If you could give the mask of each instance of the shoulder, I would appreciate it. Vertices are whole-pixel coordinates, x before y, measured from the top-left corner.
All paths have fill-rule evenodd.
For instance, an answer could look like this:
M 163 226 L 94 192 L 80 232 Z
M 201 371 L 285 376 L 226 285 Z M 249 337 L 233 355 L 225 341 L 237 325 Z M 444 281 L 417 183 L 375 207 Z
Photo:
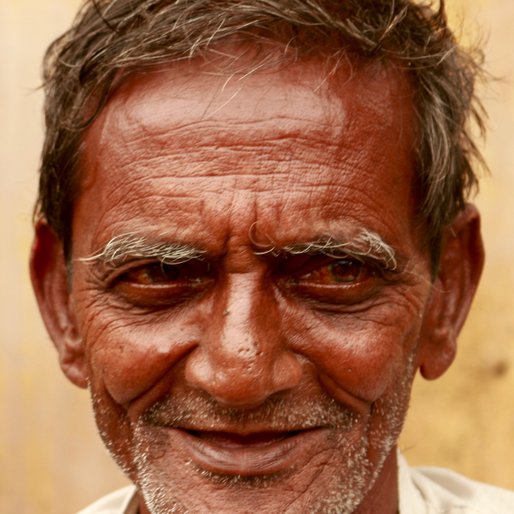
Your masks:
M 440 514 L 514 514 L 514 492 L 504 489 L 472 480 L 450 470 L 432 467 L 410 468 L 400 455 L 399 466 L 400 510 L 407 513 Z
M 137 508 L 134 504 L 136 499 L 135 494 L 136 490 L 134 486 L 129 486 L 115 491 L 101 498 L 86 508 L 80 511 L 78 514 L 131 514 L 137 512 Z

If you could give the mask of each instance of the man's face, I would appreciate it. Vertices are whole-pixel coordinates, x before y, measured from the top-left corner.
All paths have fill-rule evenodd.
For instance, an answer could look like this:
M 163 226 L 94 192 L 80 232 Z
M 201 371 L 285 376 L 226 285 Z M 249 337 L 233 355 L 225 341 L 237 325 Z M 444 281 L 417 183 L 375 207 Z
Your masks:
M 412 377 L 420 364 L 431 286 L 428 258 L 422 249 L 420 224 L 415 215 L 413 191 L 413 123 L 408 82 L 398 74 L 377 67 L 353 72 L 344 68 L 325 81 L 321 65 L 303 63 L 279 71 L 231 77 L 189 64 L 129 79 L 115 94 L 87 134 L 81 165 L 84 180 L 73 215 L 72 270 L 69 305 L 75 338 L 85 360 L 79 372 L 89 384 L 101 435 L 117 460 L 143 490 L 149 512 L 353 512 L 383 482 L 394 488 L 394 448 L 407 407 Z

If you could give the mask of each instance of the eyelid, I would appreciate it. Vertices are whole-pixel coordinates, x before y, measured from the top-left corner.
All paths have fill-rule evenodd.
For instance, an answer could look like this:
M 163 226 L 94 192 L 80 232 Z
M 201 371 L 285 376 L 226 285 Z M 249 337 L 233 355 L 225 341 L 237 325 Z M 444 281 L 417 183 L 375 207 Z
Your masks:
M 344 265 L 341 270 L 353 268 L 358 273 L 354 283 L 363 281 L 363 279 L 378 274 L 374 266 L 369 265 L 361 259 L 349 258 L 339 258 L 337 259 L 331 259 L 323 263 L 324 264 L 310 266 L 300 274 L 299 273 L 295 274 L 296 278 L 300 280 L 304 279 L 307 283 L 311 277 L 313 281 L 316 274 L 321 274 L 328 270 L 332 273 L 338 272 L 339 267 L 335 268 L 333 267 L 337 265 Z
M 166 262 L 166 260 L 151 257 L 143 259 L 139 257 L 129 257 L 120 265 L 114 266 L 106 264 L 107 265 L 102 266 L 102 275 L 100 278 L 110 286 L 114 285 L 118 281 L 126 274 L 140 270 L 142 270 L 146 267 L 157 265 L 178 269 L 182 268 L 186 268 L 188 264 L 191 264 L 204 262 L 206 267 L 207 272 L 210 272 L 210 263 L 206 262 L 202 259 L 189 259 L 185 261 L 174 263 Z
M 128 272 L 149 265 L 158 263 L 161 261 L 149 258 L 142 260 L 139 258 L 132 258 L 128 257 L 122 264 L 116 265 L 106 262 L 95 263 L 94 268 L 99 279 L 110 284 L 116 281 L 119 277 Z
M 372 273 L 385 276 L 390 273 L 394 273 L 398 271 L 397 269 L 388 268 L 386 263 L 381 260 L 367 256 L 357 256 L 346 253 L 328 255 L 327 253 L 314 252 L 298 255 L 286 256 L 282 268 L 285 273 L 298 278 L 301 276 L 324 268 L 339 262 L 352 262 L 367 268 Z M 301 259 L 296 265 L 291 266 L 293 260 Z
M 114 299 L 124 302 L 120 305 L 129 305 L 136 308 L 151 309 L 171 308 L 189 301 L 208 291 L 214 282 L 215 278 L 210 272 L 210 263 L 198 259 L 194 259 L 178 265 L 167 264 L 155 259 L 154 260 L 140 261 L 122 266 L 111 274 L 103 285 L 103 289 L 111 294 Z M 195 268 L 194 264 L 201 263 L 201 268 Z M 157 268 L 161 266 L 165 268 L 162 273 Z
M 387 276 L 388 272 L 384 268 L 383 264 L 376 260 L 357 258 L 347 255 L 345 257 L 335 258 L 324 256 L 324 260 L 314 259 L 318 264 L 308 263 L 293 273 L 282 273 L 276 285 L 287 295 L 308 306 L 313 309 L 325 311 L 343 312 L 340 310 L 365 308 L 369 301 L 382 290 L 382 286 L 395 281 Z M 356 269 L 356 280 L 336 280 L 337 271 L 332 277 L 332 272 L 325 269 L 340 261 L 353 261 L 357 267 L 362 265 L 362 269 Z

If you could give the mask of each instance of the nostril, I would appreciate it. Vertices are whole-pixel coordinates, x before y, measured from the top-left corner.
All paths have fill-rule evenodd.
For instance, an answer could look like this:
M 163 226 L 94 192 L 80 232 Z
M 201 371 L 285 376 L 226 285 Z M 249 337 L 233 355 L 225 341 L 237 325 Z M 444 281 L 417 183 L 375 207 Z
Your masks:
M 232 360 L 228 362 L 221 359 L 211 359 L 207 355 L 192 354 L 186 364 L 185 373 L 185 378 L 188 383 L 189 387 L 205 392 L 219 404 L 223 406 L 246 409 L 256 408 L 272 395 L 282 389 L 278 377 L 273 376 L 275 367 L 272 362 L 263 363 L 254 358 L 249 359 L 244 355 L 250 350 L 242 348 L 239 354 L 241 358 L 239 362 Z

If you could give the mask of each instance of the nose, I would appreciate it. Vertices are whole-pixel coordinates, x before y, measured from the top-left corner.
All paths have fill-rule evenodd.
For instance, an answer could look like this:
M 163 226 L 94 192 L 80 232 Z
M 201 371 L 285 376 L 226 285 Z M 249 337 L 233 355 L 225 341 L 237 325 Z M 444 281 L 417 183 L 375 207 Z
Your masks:
M 269 287 L 264 286 L 259 278 L 249 273 L 230 274 L 213 300 L 209 319 L 205 321 L 204 335 L 197 348 L 189 355 L 185 370 L 186 381 L 193 387 L 201 389 L 223 406 L 242 408 L 252 408 L 258 406 L 273 394 L 294 388 L 300 382 L 302 371 L 298 356 L 289 350 L 281 331 L 277 303 L 275 298 Z

